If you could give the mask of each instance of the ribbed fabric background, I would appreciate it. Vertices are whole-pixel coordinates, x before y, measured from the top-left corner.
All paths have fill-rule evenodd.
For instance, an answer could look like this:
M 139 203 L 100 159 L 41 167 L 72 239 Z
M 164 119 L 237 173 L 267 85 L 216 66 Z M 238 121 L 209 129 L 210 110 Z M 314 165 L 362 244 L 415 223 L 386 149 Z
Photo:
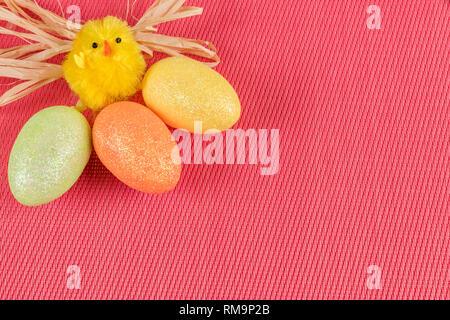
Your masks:
M 373 299 L 449 299 L 449 184 L 450 180 L 449 75 L 450 4 L 448 0 L 307 0 L 189 0 L 187 4 L 203 6 L 205 15 L 162 25 L 159 32 L 208 40 L 216 44 L 223 62 L 217 69 L 235 86 L 242 100 L 243 114 L 236 128 L 280 129 L 280 172 L 273 176 L 260 176 L 260 165 L 186 165 L 176 190 L 166 195 L 147 195 L 131 190 L 114 178 L 94 155 L 77 184 L 62 198 L 48 205 L 31 209 L 18 205 L 10 193 L 7 180 L 7 165 L 10 150 L 21 128 L 33 114 L 47 106 L 74 104 L 77 100 L 62 80 L 14 104 L 0 108 L 0 177 L 1 223 L 0 298 L 65 299 Z M 109 14 L 125 17 L 126 1 L 61 0 L 63 8 L 76 3 L 81 7 L 84 20 Z M 382 30 L 369 30 L 366 25 L 368 5 L 381 7 Z M 69 290 L 66 286 L 68 265 L 78 265 L 81 270 L 81 290 Z M 366 284 L 370 264 L 381 268 L 381 290 L 369 290 Z M 137 0 L 134 14 L 139 17 L 152 1 Z M 40 0 L 42 6 L 61 13 L 57 2 Z M 1 35 L 0 47 L 8 47 L 17 42 Z

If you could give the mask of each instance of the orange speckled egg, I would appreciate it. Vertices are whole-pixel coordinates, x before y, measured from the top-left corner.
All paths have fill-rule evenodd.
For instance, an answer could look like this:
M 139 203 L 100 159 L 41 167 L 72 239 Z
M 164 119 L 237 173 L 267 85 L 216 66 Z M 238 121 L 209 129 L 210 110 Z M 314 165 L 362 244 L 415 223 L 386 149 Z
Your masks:
M 170 131 L 166 126 L 151 110 L 144 106 L 133 102 L 119 102 L 104 108 L 96 118 L 93 128 L 93 142 L 95 151 L 103 164 L 121 181 L 132 188 L 147 193 L 157 194 L 167 192 L 175 188 L 179 180 L 181 172 L 180 156 L 177 144 L 173 141 Z

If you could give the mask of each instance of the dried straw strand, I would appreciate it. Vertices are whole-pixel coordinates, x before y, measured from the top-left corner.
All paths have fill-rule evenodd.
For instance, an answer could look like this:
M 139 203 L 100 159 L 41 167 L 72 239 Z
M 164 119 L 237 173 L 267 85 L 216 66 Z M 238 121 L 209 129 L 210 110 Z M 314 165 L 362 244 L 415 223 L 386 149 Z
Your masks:
M 15 79 L 22 82 L 14 86 L 0 97 L 0 107 L 19 99 L 48 84 L 63 77 L 62 65 L 47 62 L 52 58 L 69 52 L 76 34 L 82 26 L 68 21 L 67 19 L 40 7 L 34 0 L 0 0 L 0 21 L 22 28 L 22 32 L 0 27 L 0 35 L 11 35 L 22 39 L 26 44 L 0 50 L 0 77 Z M 217 65 L 220 61 L 215 47 L 209 42 L 157 34 L 156 26 L 162 23 L 203 14 L 202 8 L 184 6 L 185 0 L 156 0 L 132 28 L 136 40 L 141 50 L 148 56 L 152 56 L 155 51 L 161 52 L 174 56 L 190 55 L 211 60 L 205 63 L 212 67 Z M 132 17 L 135 0 L 130 8 L 128 0 L 127 9 L 127 16 L 131 12 Z M 32 13 L 37 18 L 33 18 L 28 12 Z

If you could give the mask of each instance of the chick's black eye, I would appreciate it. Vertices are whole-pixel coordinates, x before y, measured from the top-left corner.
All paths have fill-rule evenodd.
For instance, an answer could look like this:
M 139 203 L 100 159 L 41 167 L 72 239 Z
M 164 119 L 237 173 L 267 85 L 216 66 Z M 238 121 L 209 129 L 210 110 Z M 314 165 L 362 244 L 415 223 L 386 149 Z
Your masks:
M 116 43 L 118 43 L 118 44 L 122 42 L 122 39 L 120 38 L 116 38 Z
M 95 41 L 92 45 L 92 46 L 94 49 L 98 48 L 98 45 Z

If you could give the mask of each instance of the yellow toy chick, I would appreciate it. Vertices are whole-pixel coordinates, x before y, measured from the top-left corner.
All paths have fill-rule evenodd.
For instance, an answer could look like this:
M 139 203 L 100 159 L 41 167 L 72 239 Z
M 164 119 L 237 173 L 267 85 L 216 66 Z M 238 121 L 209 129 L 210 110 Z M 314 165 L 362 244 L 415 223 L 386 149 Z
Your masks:
M 126 100 L 140 90 L 142 78 L 145 72 L 146 64 L 144 57 L 127 23 L 115 17 L 109 16 L 103 19 L 91 21 L 85 24 L 74 40 L 72 48 L 63 65 L 64 77 L 74 92 L 79 96 L 81 104 L 80 109 L 90 108 L 96 112 L 105 106 L 118 101 Z
M 0 77 L 18 80 L 10 82 L 14 86 L 0 96 L 0 106 L 4 106 L 22 98 L 56 80 L 65 78 L 71 88 L 80 98 L 77 108 L 81 110 L 87 107 L 97 111 L 110 104 L 130 97 L 140 90 L 142 78 L 146 68 L 144 54 L 149 57 L 156 51 L 173 56 L 189 55 L 211 60 L 207 65 L 216 66 L 220 61 L 215 48 L 210 42 L 158 34 L 156 26 L 162 23 L 202 14 L 202 8 L 184 6 L 185 0 L 155 0 L 133 27 L 118 18 L 110 16 L 100 20 L 89 21 L 83 25 L 71 21 L 39 6 L 35 0 L 0 0 L 0 24 L 18 26 L 21 30 L 0 28 L 0 35 L 15 36 L 27 42 L 22 45 L 0 49 Z M 52 59 L 60 55 L 66 55 L 63 65 L 54 62 Z M 127 0 L 127 16 L 131 5 Z M 107 5 L 107 1 L 102 4 Z

